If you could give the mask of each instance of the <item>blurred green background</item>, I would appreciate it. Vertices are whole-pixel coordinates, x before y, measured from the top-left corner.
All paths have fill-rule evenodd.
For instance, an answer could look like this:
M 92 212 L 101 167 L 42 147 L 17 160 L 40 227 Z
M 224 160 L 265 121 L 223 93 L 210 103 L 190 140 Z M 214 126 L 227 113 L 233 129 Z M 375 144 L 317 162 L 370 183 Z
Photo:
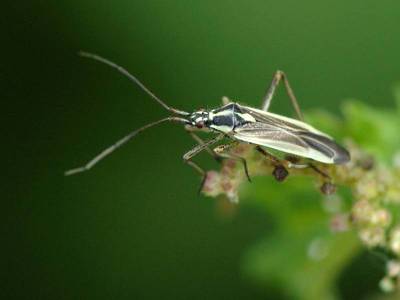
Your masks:
M 148 131 L 104 161 L 90 172 L 73 177 L 63 177 L 63 171 L 81 164 L 132 129 L 164 116 L 166 112 L 140 90 L 113 70 L 98 63 L 78 57 L 76 53 L 81 49 L 98 53 L 126 67 L 168 103 L 184 110 L 219 106 L 224 95 L 252 106 L 258 106 L 275 70 L 282 69 L 287 73 L 303 109 L 322 108 L 338 114 L 340 103 L 347 98 L 358 98 L 377 107 L 393 107 L 391 86 L 400 79 L 400 3 L 395 1 L 123 1 L 27 1 L 3 4 L 1 23 L 2 36 L 1 85 L 3 132 L 3 185 L 2 190 L 0 296 L 4 299 L 290 299 L 284 286 L 274 283 L 261 285 L 243 272 L 243 254 L 256 242 L 273 231 L 275 219 L 250 201 L 243 201 L 232 218 L 221 216 L 215 200 L 196 195 L 200 179 L 194 171 L 182 163 L 181 156 L 195 144 L 179 126 L 171 124 Z M 292 111 L 281 89 L 272 106 L 274 111 L 291 116 Z M 343 299 L 358 299 L 348 291 L 361 288 L 366 282 L 342 283 Z M 205 154 L 197 160 L 208 169 L 218 167 Z M 269 201 L 277 203 L 284 201 L 275 190 Z

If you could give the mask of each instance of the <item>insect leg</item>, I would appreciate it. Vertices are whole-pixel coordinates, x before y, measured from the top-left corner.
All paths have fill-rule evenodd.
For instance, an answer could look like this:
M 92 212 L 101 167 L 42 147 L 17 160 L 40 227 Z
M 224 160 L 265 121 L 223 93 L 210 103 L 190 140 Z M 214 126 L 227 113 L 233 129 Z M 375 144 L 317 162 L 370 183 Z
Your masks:
M 226 105 L 232 102 L 227 96 L 223 96 L 222 99 L 222 104 L 225 105 Z
M 207 178 L 207 173 L 197 164 L 190 160 L 187 160 L 186 163 L 194 169 L 202 176 L 202 180 L 199 186 L 198 193 L 199 194 L 200 194 L 202 190 L 204 185 Z
M 293 163 L 289 162 L 288 167 L 291 168 L 295 168 L 299 169 L 310 168 L 323 178 L 323 183 L 320 189 L 323 194 L 328 195 L 335 193 L 336 189 L 336 187 L 331 178 L 328 174 L 317 167 L 313 164 L 311 163 L 301 164 Z
M 291 101 L 299 120 L 303 121 L 303 116 L 300 109 L 298 102 L 290 85 L 286 75 L 283 71 L 278 70 L 275 74 L 272 81 L 270 86 L 266 93 L 266 94 L 263 99 L 263 103 L 262 108 L 264 111 L 268 111 L 269 108 L 276 89 L 279 84 L 281 80 L 283 80 L 285 87 L 287 93 Z
M 336 192 L 336 186 L 332 181 L 331 177 L 325 172 L 321 170 L 311 163 L 309 164 L 312 169 L 319 174 L 324 178 L 324 181 L 320 189 L 323 194 L 328 195 L 332 194 Z
M 201 152 L 208 147 L 222 139 L 224 136 L 224 134 L 219 134 L 214 138 L 210 140 L 198 145 L 183 155 L 183 158 L 184 162 L 191 166 L 194 169 L 201 175 L 203 176 L 203 178 L 199 188 L 200 193 L 204 185 L 205 181 L 207 177 L 207 173 L 199 166 L 191 160 L 192 158 Z
M 288 172 L 281 162 L 279 158 L 276 157 L 272 154 L 267 151 L 261 147 L 260 146 L 256 146 L 256 150 L 265 156 L 272 161 L 272 162 L 275 167 L 272 173 L 277 181 L 281 181 L 285 180 L 289 173 Z
M 302 169 L 306 168 L 310 168 L 314 171 L 320 175 L 324 178 L 330 180 L 331 180 L 331 178 L 328 174 L 317 167 L 313 164 L 311 163 L 307 163 L 303 164 L 293 163 L 289 162 L 288 165 L 289 168 Z
M 238 143 L 234 142 L 229 144 L 220 145 L 215 148 L 214 149 L 215 154 L 216 153 L 220 156 L 226 158 L 235 160 L 240 161 L 243 165 L 246 176 L 249 182 L 251 182 L 251 178 L 250 178 L 248 170 L 247 163 L 246 159 L 240 156 L 235 154 L 229 153 L 226 151 L 228 150 L 234 146 L 238 145 L 236 144 Z
M 203 139 L 202 139 L 196 134 L 192 131 L 187 129 L 187 131 L 190 135 L 199 145 L 203 145 L 205 143 Z M 221 156 L 220 156 L 216 153 L 209 148 L 211 147 L 206 147 L 205 149 L 217 162 L 221 162 Z
M 321 175 L 323 177 L 328 180 L 331 180 L 331 177 L 325 172 L 320 169 L 313 164 L 311 163 L 310 162 L 309 167 L 312 169 L 317 173 Z

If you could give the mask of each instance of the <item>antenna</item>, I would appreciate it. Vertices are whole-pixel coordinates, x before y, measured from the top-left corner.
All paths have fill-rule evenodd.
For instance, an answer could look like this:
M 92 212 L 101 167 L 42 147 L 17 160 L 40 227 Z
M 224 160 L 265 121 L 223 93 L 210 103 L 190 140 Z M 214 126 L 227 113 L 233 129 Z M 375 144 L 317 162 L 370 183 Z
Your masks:
M 184 116 L 188 116 L 190 113 L 173 108 L 168 105 L 163 101 L 159 98 L 152 92 L 140 81 L 135 76 L 131 74 L 124 68 L 111 61 L 96 54 L 91 53 L 83 51 L 79 51 L 78 54 L 83 57 L 89 58 L 100 62 L 105 64 L 115 69 L 119 72 L 126 76 L 128 79 L 136 84 L 152 98 L 158 102 L 159 104 L 172 113 Z
M 64 174 L 66 176 L 72 175 L 86 171 L 90 169 L 100 161 L 133 138 L 139 133 L 147 129 L 162 123 L 169 121 L 184 123 L 188 123 L 187 119 L 176 117 L 167 117 L 143 126 L 142 127 L 131 132 L 110 146 L 105 149 L 83 166 L 66 171 Z

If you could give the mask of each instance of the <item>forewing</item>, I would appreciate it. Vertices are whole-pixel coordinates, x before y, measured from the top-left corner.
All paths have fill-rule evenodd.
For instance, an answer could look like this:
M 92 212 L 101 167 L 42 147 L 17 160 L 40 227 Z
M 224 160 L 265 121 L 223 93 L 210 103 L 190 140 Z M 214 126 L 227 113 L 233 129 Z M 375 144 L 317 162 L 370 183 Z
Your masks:
M 296 155 L 310 158 L 325 163 L 342 163 L 347 162 L 350 158 L 348 152 L 327 135 L 317 130 L 311 126 L 303 122 L 285 117 L 251 108 L 243 107 L 244 111 L 254 118 L 255 122 L 250 122 L 234 129 L 234 137 L 239 140 L 271 148 Z
M 310 147 L 300 138 L 294 134 L 289 131 L 283 129 L 274 125 L 257 122 L 255 123 L 249 123 L 235 129 L 234 136 L 236 139 L 255 144 L 279 150 L 285 152 L 290 153 L 301 156 L 308 156 L 309 150 Z
M 308 131 L 318 133 L 318 134 L 327 136 L 327 135 L 317 130 L 313 127 L 301 121 L 272 113 L 263 111 L 258 109 L 250 108 L 252 107 L 241 106 L 241 109 L 246 113 L 250 115 L 254 118 L 256 122 L 270 125 L 270 126 L 284 129 L 288 131 Z

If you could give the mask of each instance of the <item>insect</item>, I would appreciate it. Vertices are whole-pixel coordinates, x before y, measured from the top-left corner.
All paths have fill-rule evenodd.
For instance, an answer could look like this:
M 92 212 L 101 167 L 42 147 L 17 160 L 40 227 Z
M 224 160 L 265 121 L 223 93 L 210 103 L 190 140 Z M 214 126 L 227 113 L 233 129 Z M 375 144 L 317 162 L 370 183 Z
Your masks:
M 192 160 L 196 155 L 205 150 L 216 158 L 228 158 L 237 160 L 242 162 L 247 177 L 250 181 L 246 160 L 242 157 L 231 154 L 228 150 L 239 143 L 246 143 L 253 144 L 258 151 L 274 162 L 276 166 L 274 173 L 276 179 L 282 180 L 289 174 L 279 159 L 266 149 L 274 149 L 293 156 L 306 158 L 327 164 L 344 164 L 350 160 L 349 152 L 326 134 L 305 123 L 294 93 L 284 72 L 277 71 L 263 99 L 262 109 L 258 109 L 225 100 L 224 106 L 210 110 L 203 109 L 192 112 L 186 112 L 172 107 L 168 105 L 154 94 L 135 77 L 122 67 L 98 55 L 80 51 L 81 56 L 93 59 L 114 68 L 136 84 L 163 107 L 173 115 L 145 125 L 133 131 L 103 151 L 83 166 L 65 172 L 65 175 L 71 175 L 89 170 L 101 160 L 123 145 L 141 132 L 154 126 L 167 122 L 174 122 L 181 123 L 193 138 L 197 141 L 198 145 L 183 155 L 183 160 L 200 174 L 203 178 L 200 191 L 206 178 L 206 172 Z M 276 89 L 282 80 L 298 118 L 294 119 L 275 114 L 268 111 Z M 317 168 L 311 163 L 299 164 L 295 161 L 289 162 L 288 166 L 292 168 L 305 168 L 310 167 L 325 177 L 329 178 L 329 176 Z M 211 139 L 205 142 L 194 132 L 199 130 L 211 132 L 217 134 Z M 209 148 L 224 139 L 228 139 L 229 143 L 218 146 L 213 151 Z

